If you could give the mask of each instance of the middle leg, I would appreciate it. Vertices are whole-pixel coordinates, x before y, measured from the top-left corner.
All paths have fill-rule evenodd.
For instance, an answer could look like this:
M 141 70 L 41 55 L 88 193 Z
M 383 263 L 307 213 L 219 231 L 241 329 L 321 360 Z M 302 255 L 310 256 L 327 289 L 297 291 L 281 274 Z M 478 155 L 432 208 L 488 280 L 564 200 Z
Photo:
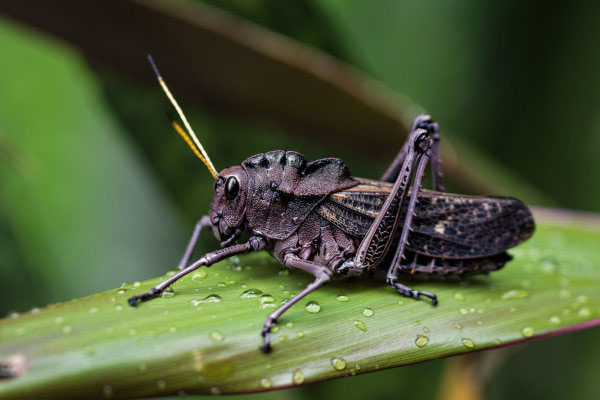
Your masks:
M 280 316 L 292 306 L 310 293 L 314 291 L 331 279 L 331 273 L 325 266 L 306 260 L 301 259 L 295 256 L 290 255 L 285 258 L 285 265 L 303 270 L 315 276 L 315 280 L 299 293 L 283 304 L 270 314 L 264 324 L 261 333 L 264 339 L 264 343 L 261 349 L 264 353 L 268 353 L 271 349 L 270 333 L 272 327 L 277 321 Z

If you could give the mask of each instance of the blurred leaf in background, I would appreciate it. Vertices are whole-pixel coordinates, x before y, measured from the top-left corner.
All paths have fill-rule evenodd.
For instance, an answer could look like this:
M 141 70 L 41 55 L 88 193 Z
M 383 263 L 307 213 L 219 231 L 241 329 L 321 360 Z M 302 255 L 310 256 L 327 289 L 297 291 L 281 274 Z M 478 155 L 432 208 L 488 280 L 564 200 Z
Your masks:
M 3 55 L 0 65 L 0 112 L 1 142 L 22 158 L 25 168 L 10 168 L 11 158 L 0 159 L 0 190 L 3 246 L 10 247 L 2 253 L 1 282 L 12 282 L 4 288 L 2 308 L 4 312 L 12 308 L 23 309 L 23 298 L 28 297 L 29 306 L 64 300 L 116 286 L 124 280 L 142 279 L 163 271 L 175 260 L 185 238 L 174 210 L 148 174 L 147 169 L 115 120 L 106 109 L 93 75 L 76 54 L 51 40 L 41 38 L 4 21 L 0 26 L 0 45 Z

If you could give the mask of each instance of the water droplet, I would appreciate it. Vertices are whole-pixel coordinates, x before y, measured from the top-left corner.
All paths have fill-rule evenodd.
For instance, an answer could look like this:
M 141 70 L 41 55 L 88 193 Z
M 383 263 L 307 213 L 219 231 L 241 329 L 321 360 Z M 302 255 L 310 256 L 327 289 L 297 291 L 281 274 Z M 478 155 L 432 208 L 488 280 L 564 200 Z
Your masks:
M 234 256 L 230 259 L 233 264 L 240 264 L 241 260 L 240 260 L 239 256 Z
M 456 300 L 463 301 L 465 298 L 463 294 L 459 292 L 458 292 L 454 294 L 454 297 Z
M 416 321 L 410 324 L 410 326 L 416 326 L 421 324 L 421 321 L 419 320 Z
M 102 394 L 105 399 L 111 399 L 113 396 L 113 390 L 111 386 L 109 385 L 105 385 L 102 390 Z
M 471 349 L 475 347 L 475 344 L 472 339 L 467 338 L 463 338 L 461 341 L 464 346 L 470 349 Z
M 305 306 L 305 310 L 308 312 L 313 313 L 317 313 L 319 312 L 321 308 L 318 302 L 314 301 L 309 301 Z
M 95 307 L 94 307 L 89 310 L 90 314 L 94 314 L 99 312 L 99 309 Z
M 272 309 L 276 308 L 276 305 L 273 303 L 264 303 L 266 304 L 262 304 L 261 307 L 263 309 Z
M 583 304 L 587 303 L 589 301 L 589 297 L 586 295 L 579 295 L 578 297 L 577 295 L 576 301 Z
M 117 293 L 120 295 L 122 295 L 126 293 L 127 291 L 127 289 L 123 288 L 119 289 L 118 288 Z
M 288 336 L 284 335 L 281 336 L 277 338 L 279 339 L 276 341 L 280 342 L 284 342 L 288 340 Z
M 211 294 L 209 295 L 200 301 L 200 303 L 210 303 L 219 302 L 223 299 L 218 295 L 216 294 Z
M 469 307 L 469 312 L 472 313 L 473 313 L 477 310 L 476 309 L 475 307 L 471 307 L 470 309 Z
M 402 300 L 400 300 L 399 302 L 398 300 L 398 305 L 403 305 L 406 303 Z
M 424 327 L 423 330 L 425 333 L 429 333 L 430 331 L 430 329 L 426 327 Z
M 299 331 L 296 336 L 299 338 L 305 337 L 303 336 L 305 335 L 303 331 Z
M 222 282 L 218 282 L 217 285 L 217 287 L 222 288 L 226 287 L 226 283 Z
M 174 326 L 170 326 L 172 327 L 168 327 L 170 328 L 168 329 L 170 333 L 175 333 L 177 332 L 177 328 Z
M 525 290 L 519 289 L 515 290 L 511 290 L 504 293 L 501 298 L 504 300 L 525 298 L 529 296 L 529 292 Z
M 429 338 L 427 336 L 423 335 L 417 335 L 415 342 L 415 344 L 417 347 L 421 347 L 425 346 L 428 342 Z
M 169 286 L 161 293 L 161 297 L 164 298 L 170 298 L 175 296 L 175 292 L 171 286 Z
M 461 308 L 460 310 L 460 314 L 465 315 L 467 315 L 468 314 L 468 310 L 464 308 Z
M 347 302 L 351 299 L 348 296 L 344 295 L 339 295 L 335 298 L 339 301 L 342 302 Z
M 455 323 L 454 328 L 458 329 L 462 329 L 464 327 L 460 324 L 456 324 Z
M 124 307 L 120 304 L 116 304 L 115 307 L 116 310 L 121 311 L 123 308 Z
M 561 319 L 557 316 L 552 316 L 550 319 L 550 321 L 552 324 L 559 325 L 561 323 Z
M 304 374 L 302 370 L 298 369 L 293 372 L 292 377 L 293 382 L 297 385 L 301 385 L 304 381 Z
M 200 301 L 198 300 L 191 300 L 190 303 L 191 306 L 195 307 L 199 305 L 200 303 Z
M 33 314 L 36 314 L 40 312 L 40 308 L 36 307 L 33 308 L 29 311 Z
M 55 323 L 60 324 L 64 321 L 64 318 L 62 317 L 56 317 L 54 320 Z
M 165 381 L 161 379 L 160 378 L 157 382 L 157 385 L 158 389 L 162 391 L 166 389 L 167 387 L 167 385 Z
M 287 324 L 286 322 L 286 327 L 290 329 L 293 328 L 294 325 L 293 322 L 288 322 Z
M 571 293 L 570 290 L 566 289 L 561 289 L 559 292 L 559 296 L 562 298 L 566 298 L 570 297 Z
M 525 337 L 528 337 L 526 338 L 533 336 L 534 330 L 534 329 L 530 327 L 526 327 L 521 330 L 521 334 Z
M 368 307 L 362 311 L 362 315 L 366 317 L 369 317 L 373 315 L 374 313 L 372 309 Z
M 262 378 L 260 382 L 260 383 L 263 388 L 267 389 L 272 387 L 272 381 L 268 378 Z
M 367 331 L 367 327 L 363 322 L 359 320 L 355 320 L 353 323 L 355 327 L 356 327 L 362 331 L 365 332 Z
M 207 272 L 203 269 L 201 269 L 201 270 L 193 274 L 191 279 L 194 280 L 201 280 L 206 278 L 207 276 Z
M 216 342 L 220 342 L 224 340 L 225 338 L 225 337 L 221 332 L 217 331 L 214 331 L 209 334 L 210 339 Z
M 279 326 L 275 324 L 275 326 L 274 324 L 271 328 L 271 332 L 274 333 L 278 332 L 279 330 Z
M 346 368 L 346 362 L 343 358 L 333 357 L 330 361 L 332 365 L 336 370 L 340 371 Z
M 479 326 L 480 326 L 484 323 L 480 320 L 479 320 L 475 323 Z
M 141 286 L 141 282 L 137 281 L 133 283 L 133 287 L 139 287 Z
M 255 298 L 260 296 L 263 292 L 261 291 L 262 290 L 250 288 L 252 289 L 248 289 L 243 292 L 240 297 L 243 298 Z
M 260 298 L 260 303 L 262 304 L 269 303 L 273 303 L 275 299 L 274 298 L 272 295 L 268 294 L 262 294 Z
M 72 331 L 72 327 L 68 325 L 65 325 L 61 327 L 61 329 L 62 333 L 66 334 L 70 334 Z
M 587 318 L 588 317 L 591 315 L 591 312 L 589 308 L 585 307 L 579 310 L 578 315 L 581 317 Z

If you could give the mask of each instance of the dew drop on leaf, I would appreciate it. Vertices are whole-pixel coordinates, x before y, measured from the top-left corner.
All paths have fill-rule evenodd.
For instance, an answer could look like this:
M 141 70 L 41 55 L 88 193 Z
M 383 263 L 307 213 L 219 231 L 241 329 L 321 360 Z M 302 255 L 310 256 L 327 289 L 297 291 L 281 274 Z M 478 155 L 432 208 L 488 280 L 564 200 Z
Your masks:
M 334 368 L 335 369 L 339 371 L 345 369 L 346 365 L 346 361 L 342 358 L 335 357 L 330 359 L 331 363 Z
M 207 273 L 204 269 L 201 270 L 197 272 L 192 275 L 192 280 L 201 280 L 206 278 L 207 277 Z
M 528 337 L 526 338 L 533 336 L 534 330 L 534 329 L 530 327 L 526 327 L 521 330 L 521 334 L 525 337 Z
M 309 301 L 305 306 L 305 310 L 310 313 L 317 313 L 320 311 L 321 307 L 319 303 L 315 301 Z
M 427 344 L 429 339 L 427 336 L 423 335 L 417 335 L 417 337 L 415 341 L 415 345 L 418 347 L 422 347 L 426 345 Z
M 463 338 L 461 341 L 464 346 L 470 349 L 471 349 L 475 347 L 475 344 L 472 339 L 467 338 Z
M 263 293 L 262 291 L 258 289 L 251 288 L 246 290 L 239 296 L 242 298 L 254 298 L 258 297 Z
M 215 294 L 211 294 L 209 295 L 200 301 L 202 303 L 209 303 L 220 302 L 222 299 L 219 295 Z
M 260 383 L 263 388 L 267 389 L 272 387 L 272 381 L 268 378 L 262 378 L 260 382 Z
M 295 385 L 301 385 L 304 381 L 304 374 L 302 370 L 298 369 L 293 372 L 292 379 Z
M 269 303 L 273 303 L 275 299 L 274 298 L 272 295 L 268 294 L 263 294 L 260 298 L 260 303 L 262 304 Z
M 359 320 L 355 320 L 353 323 L 355 327 L 356 327 L 362 331 L 365 332 L 367 331 L 367 327 L 363 322 Z
M 502 300 L 515 299 L 525 298 L 529 296 L 529 292 L 525 290 L 518 289 L 516 290 L 511 290 L 506 292 L 501 296 Z
M 362 311 L 362 315 L 366 317 L 369 317 L 373 315 L 374 313 L 372 309 L 368 307 Z

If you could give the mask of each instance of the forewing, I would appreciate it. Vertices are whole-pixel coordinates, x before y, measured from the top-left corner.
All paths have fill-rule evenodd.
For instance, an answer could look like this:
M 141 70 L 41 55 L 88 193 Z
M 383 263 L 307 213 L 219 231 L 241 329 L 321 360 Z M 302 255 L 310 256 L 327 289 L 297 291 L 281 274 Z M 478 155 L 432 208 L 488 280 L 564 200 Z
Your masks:
M 478 257 L 500 253 L 529 238 L 534 231 L 534 223 L 530 211 L 521 201 L 511 198 L 470 196 L 423 190 L 420 193 L 407 248 L 411 251 L 430 256 L 448 258 L 467 258 Z M 391 184 L 374 181 L 361 180 L 361 184 L 353 188 L 330 195 L 318 210 L 320 215 L 353 236 L 361 238 L 365 235 L 390 191 Z M 406 204 L 400 214 L 403 220 L 406 212 Z

